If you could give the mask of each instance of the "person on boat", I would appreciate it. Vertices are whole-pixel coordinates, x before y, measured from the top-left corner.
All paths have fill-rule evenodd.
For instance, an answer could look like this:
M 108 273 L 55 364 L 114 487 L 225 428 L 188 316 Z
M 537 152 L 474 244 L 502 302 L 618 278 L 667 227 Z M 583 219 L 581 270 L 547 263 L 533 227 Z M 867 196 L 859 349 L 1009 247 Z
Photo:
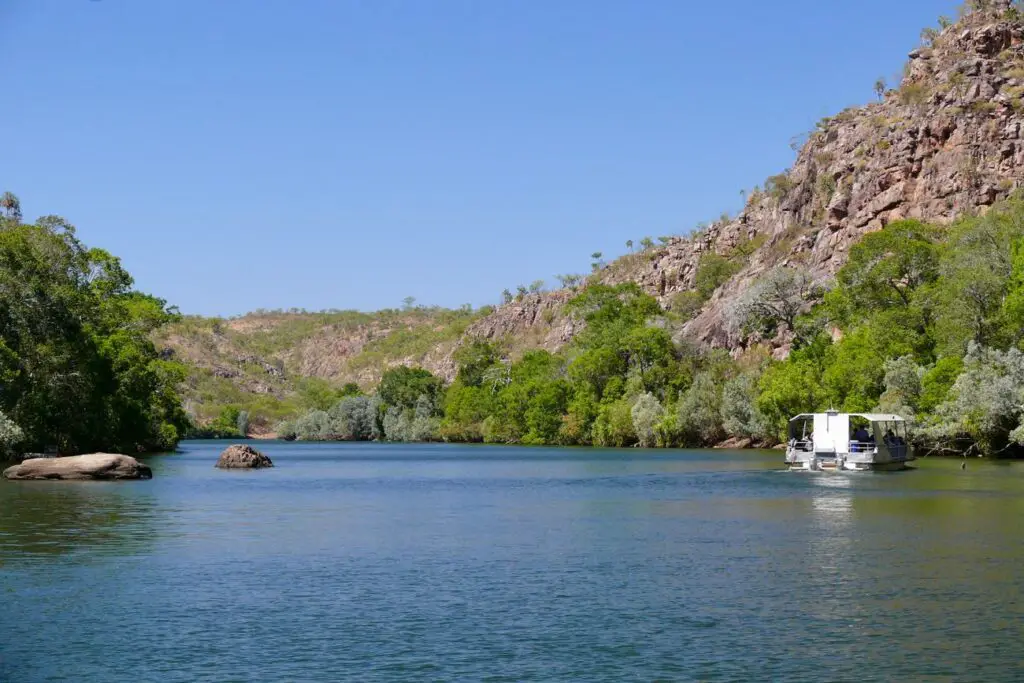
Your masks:
M 862 450 L 866 450 L 867 446 L 871 441 L 871 436 L 864 426 L 860 426 L 853 432 L 853 440 L 855 443 L 851 445 L 851 452 L 859 452 Z

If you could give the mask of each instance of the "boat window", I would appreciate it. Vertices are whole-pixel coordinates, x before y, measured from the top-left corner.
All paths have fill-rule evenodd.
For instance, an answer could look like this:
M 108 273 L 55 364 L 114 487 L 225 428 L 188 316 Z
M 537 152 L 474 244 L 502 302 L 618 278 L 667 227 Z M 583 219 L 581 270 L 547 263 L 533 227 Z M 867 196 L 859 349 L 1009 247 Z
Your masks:
M 851 452 L 859 452 L 874 446 L 875 441 L 874 426 L 865 418 L 857 416 L 851 416 L 850 421 L 850 444 Z

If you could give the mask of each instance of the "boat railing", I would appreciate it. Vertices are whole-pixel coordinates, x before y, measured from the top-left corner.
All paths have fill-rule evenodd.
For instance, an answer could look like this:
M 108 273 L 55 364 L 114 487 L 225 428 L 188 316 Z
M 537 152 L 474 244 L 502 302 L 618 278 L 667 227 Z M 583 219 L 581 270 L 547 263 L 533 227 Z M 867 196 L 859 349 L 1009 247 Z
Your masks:
M 908 456 L 908 445 L 904 442 L 901 441 L 897 442 L 887 442 L 885 445 L 889 452 L 890 456 L 893 460 L 906 460 Z
M 814 451 L 813 441 L 810 439 L 804 439 L 800 440 L 796 439 L 792 439 L 789 444 L 791 449 L 799 451 L 810 452 Z
M 877 445 L 875 441 L 861 441 L 851 440 L 849 443 L 849 453 L 864 453 L 873 452 Z

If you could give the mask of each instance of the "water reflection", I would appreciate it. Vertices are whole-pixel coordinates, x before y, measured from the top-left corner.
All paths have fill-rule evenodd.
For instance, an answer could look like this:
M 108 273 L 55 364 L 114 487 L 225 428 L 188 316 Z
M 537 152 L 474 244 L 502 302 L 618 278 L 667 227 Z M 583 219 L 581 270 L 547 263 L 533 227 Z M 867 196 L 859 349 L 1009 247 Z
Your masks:
M 685 452 L 658 454 L 444 446 L 415 447 L 267 444 L 275 469 L 241 475 L 213 469 L 223 443 L 185 444 L 182 454 L 153 460 L 154 482 L 97 484 L 0 482 L 0 596 L 0 681 L 83 680 L 120 683 L 133 671 L 166 683 L 219 683 L 225 680 L 487 680 L 680 680 L 1024 680 L 1018 657 L 1024 619 L 1020 517 L 1024 509 L 1024 470 L 934 461 L 907 475 L 821 475 L 779 472 L 778 453 Z
M 811 498 L 811 530 L 809 536 L 808 563 L 812 567 L 819 567 L 829 572 L 825 579 L 839 580 L 851 546 L 851 533 L 854 522 L 852 515 L 853 511 L 853 496 L 849 479 L 842 475 L 822 475 L 816 483 L 817 490 Z
M 149 482 L 3 482 L 3 490 L 0 496 L 0 565 L 14 557 L 29 561 L 49 556 L 71 554 L 86 551 L 114 554 L 133 554 L 151 547 L 156 533 L 156 506 L 153 496 L 143 489 Z

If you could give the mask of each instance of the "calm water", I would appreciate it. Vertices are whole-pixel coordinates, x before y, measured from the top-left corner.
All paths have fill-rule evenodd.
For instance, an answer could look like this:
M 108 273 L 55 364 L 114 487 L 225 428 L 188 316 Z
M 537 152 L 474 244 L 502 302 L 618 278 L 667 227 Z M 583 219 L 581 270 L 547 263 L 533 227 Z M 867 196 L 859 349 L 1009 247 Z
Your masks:
M 888 474 L 821 475 L 780 472 L 778 452 L 620 451 L 450 446 L 262 444 L 278 467 L 260 472 L 218 471 L 212 467 L 224 443 L 190 442 L 177 455 L 151 458 L 153 481 L 116 483 L 0 482 L 0 682 L 48 681 L 706 681 L 1024 680 L 1024 465 L 927 460 L 916 471 Z

